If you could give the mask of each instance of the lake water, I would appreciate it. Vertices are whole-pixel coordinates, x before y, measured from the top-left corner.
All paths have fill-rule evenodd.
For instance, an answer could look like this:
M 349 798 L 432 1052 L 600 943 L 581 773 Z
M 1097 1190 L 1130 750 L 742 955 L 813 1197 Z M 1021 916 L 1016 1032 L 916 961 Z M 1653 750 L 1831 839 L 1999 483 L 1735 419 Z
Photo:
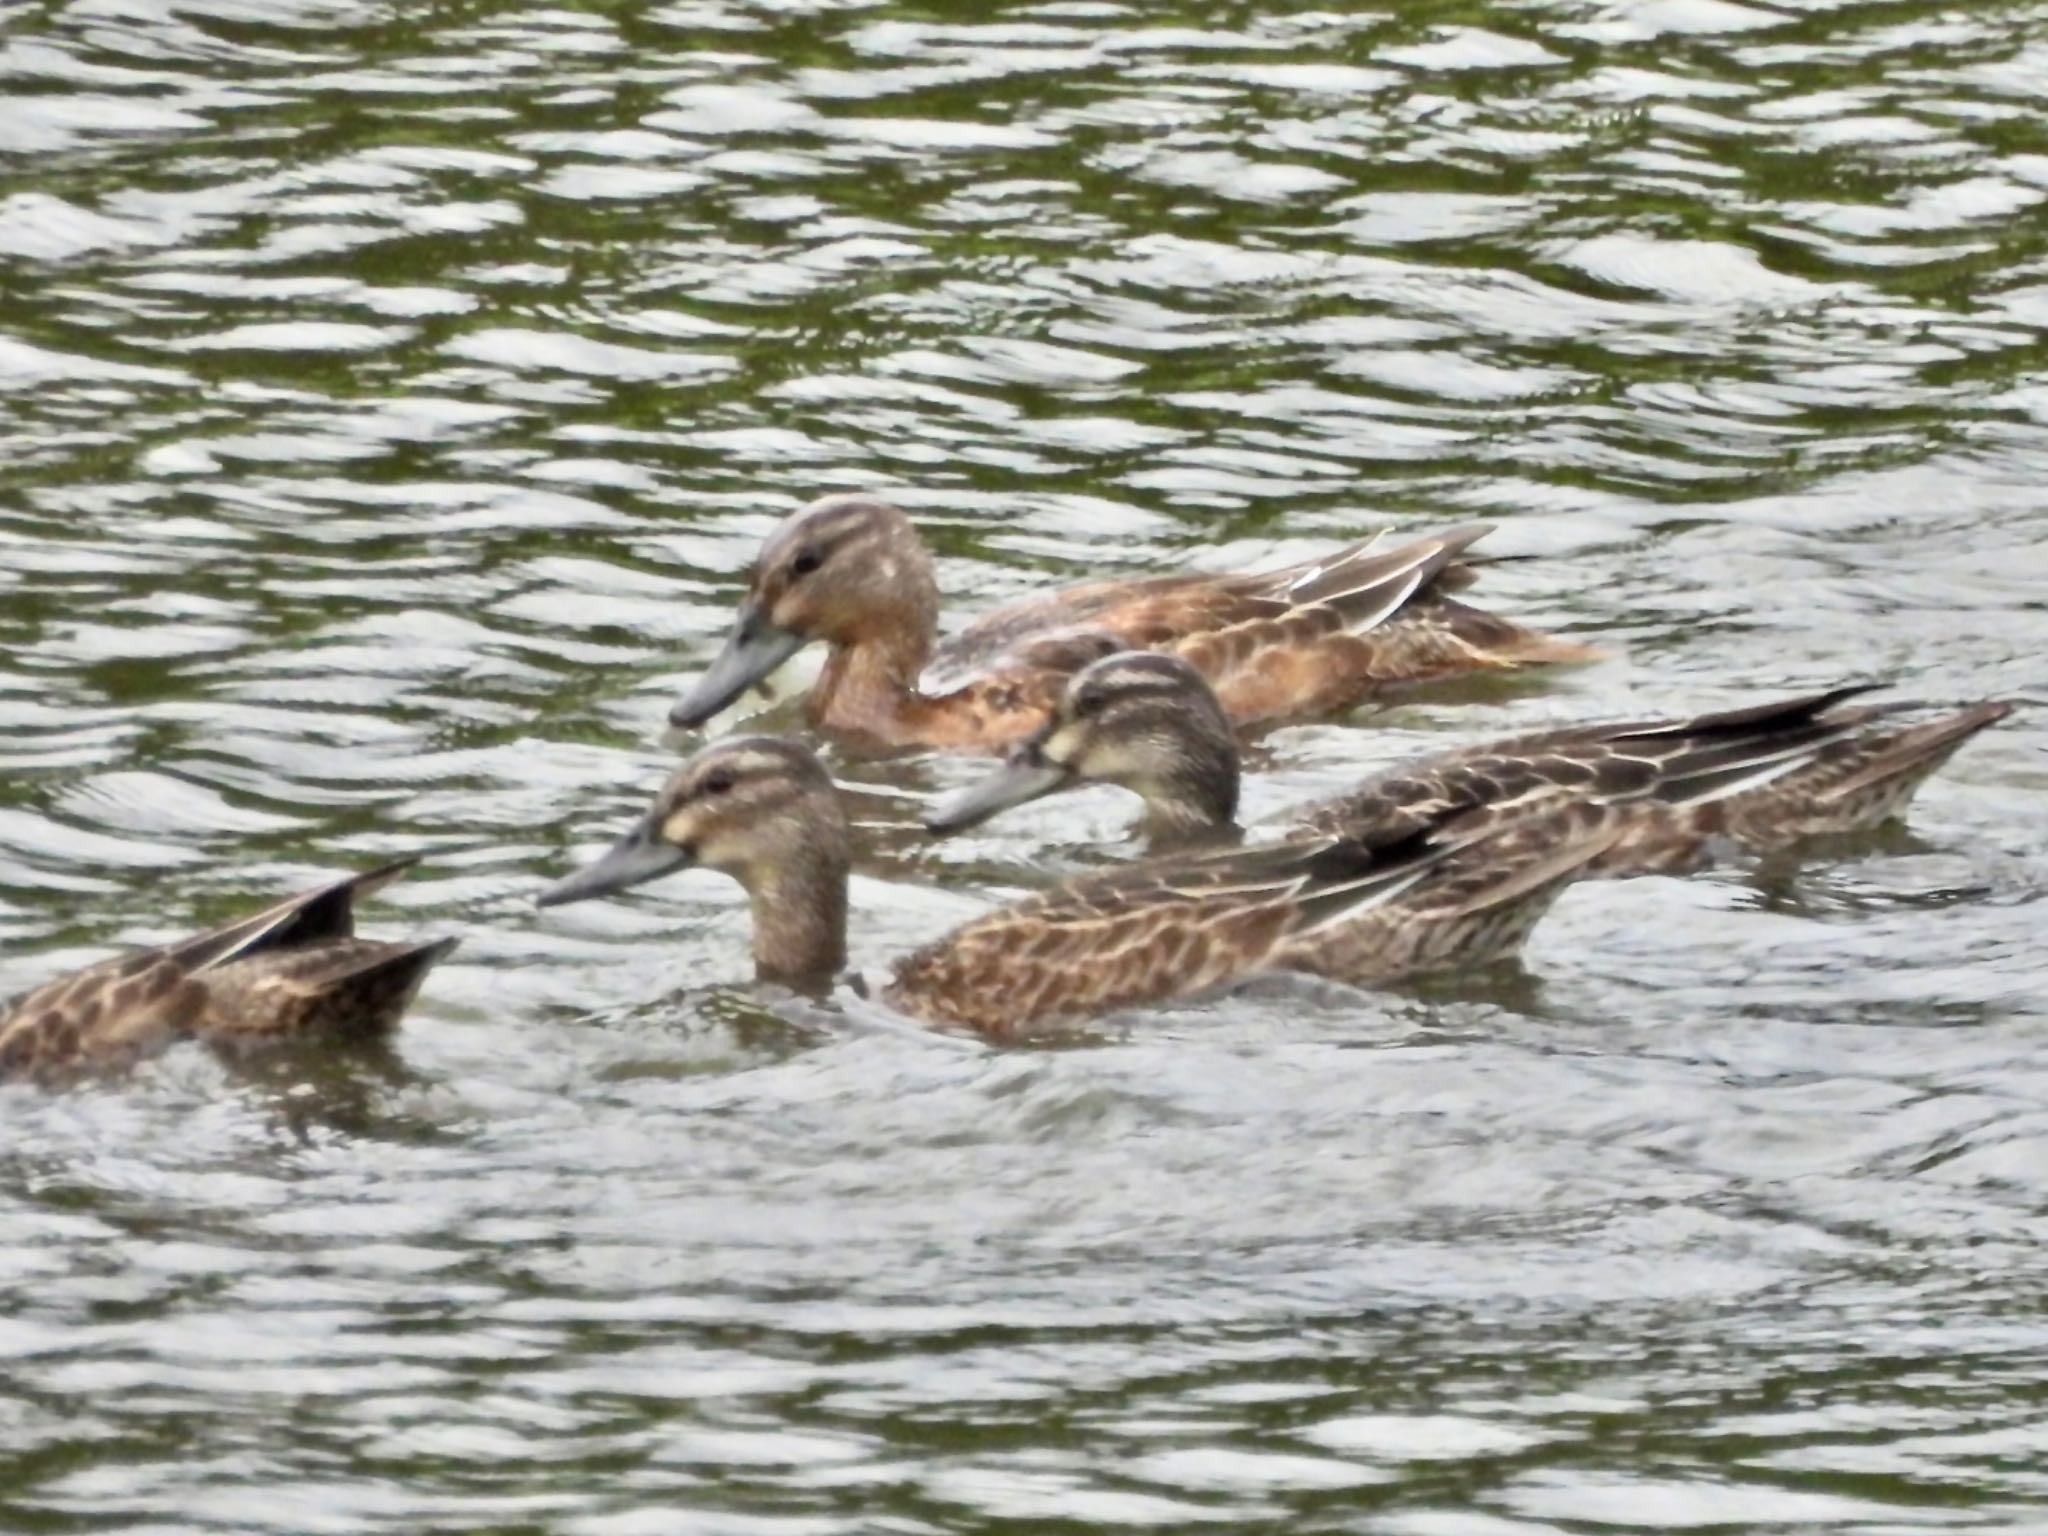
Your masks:
M 0 994 L 130 942 L 213 922 L 327 870 L 432 854 L 368 914 L 373 933 L 464 931 L 387 1062 L 239 1077 L 189 1049 L 110 1089 L 0 1092 L 0 1528 L 42 1532 L 561 1532 L 573 1536 L 1240 1530 L 1484 1536 L 1655 1530 L 2048 1530 L 2048 725 L 2048 7 L 2000 0 L 1480 0 L 1296 12 L 1083 0 L 1020 6 L 737 0 L 569 7 L 294 0 L 0 0 Z M 1998 696 L 2034 706 L 1969 746 L 1894 828 L 1802 862 L 1569 891 L 1516 968 L 1375 996 L 1274 987 L 1139 1019 L 1068 1050 L 996 1051 L 871 1017 L 790 1016 L 748 995 L 739 891 L 707 875 L 548 914 L 531 896 L 634 816 L 674 756 L 665 705 L 718 643 L 760 534 L 814 493 L 886 489 L 932 534 L 953 616 L 1084 575 L 1300 557 L 1374 530 L 1497 520 L 1484 603 L 1611 650 L 1569 674 L 1461 686 L 1269 738 L 1250 809 L 1268 814 L 1413 751 L 1556 720 L 1689 711 L 1862 678 L 1941 704 Z M 869 965 L 1050 874 L 1121 857 L 1131 806 L 1106 790 L 1043 803 L 958 842 L 927 843 L 915 813 L 971 764 L 836 761 L 860 823 L 854 950 Z

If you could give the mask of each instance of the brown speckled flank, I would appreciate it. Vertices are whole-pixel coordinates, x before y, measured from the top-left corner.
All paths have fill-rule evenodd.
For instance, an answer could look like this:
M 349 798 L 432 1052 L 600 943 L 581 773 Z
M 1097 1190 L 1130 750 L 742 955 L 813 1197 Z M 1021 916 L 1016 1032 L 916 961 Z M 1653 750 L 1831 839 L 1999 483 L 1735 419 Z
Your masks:
M 968 923 L 898 962 L 882 1000 L 907 1014 L 1000 1039 L 1134 1005 L 1187 996 L 1270 970 L 1297 970 L 1354 982 L 1384 980 L 1432 968 L 1484 963 L 1510 952 L 1556 893 L 1611 846 L 1621 818 L 1608 808 L 1575 803 L 1500 827 L 1460 828 L 1454 818 L 1382 839 L 1335 837 L 1196 855 L 1088 875 Z M 738 738 L 701 751 L 670 780 L 643 821 L 598 862 L 561 882 L 542 898 L 548 905 L 603 895 L 695 864 L 738 878 L 752 898 L 757 973 L 786 984 L 822 989 L 843 963 L 849 836 L 836 787 L 808 748 L 776 738 Z
M 0 1080 L 28 1079 L 52 1086 L 86 1075 L 117 1072 L 183 1038 L 238 1051 L 268 1042 L 307 1038 L 372 1039 L 394 1029 L 428 969 L 456 945 L 453 938 L 422 942 L 371 941 L 354 938 L 353 903 L 392 882 L 414 861 L 406 860 L 313 888 L 255 915 L 182 941 L 118 957 L 34 988 L 0 1013 Z
M 1384 982 L 1427 971 L 1484 965 L 1511 954 L 1557 894 L 1611 844 L 1615 818 L 1588 805 L 1473 834 L 1436 826 L 1384 845 L 1361 839 L 1324 839 L 1189 856 L 1093 874 L 969 923 L 899 963 L 883 1000 L 913 1015 L 1007 1040 L 1044 1025 L 1084 1019 L 1116 1009 L 1185 997 L 1270 971 L 1297 971 L 1354 983 Z
M 905 513 L 872 496 L 826 496 L 788 518 L 764 544 L 727 649 L 670 715 L 678 726 L 699 725 L 804 643 L 823 641 L 831 652 L 806 701 L 811 725 L 859 744 L 998 751 L 1040 728 L 1073 671 L 1109 653 L 1132 648 L 1181 654 L 1209 680 L 1235 723 L 1248 725 L 1339 710 L 1388 687 L 1479 670 L 1591 659 L 1597 651 L 1530 631 L 1449 597 L 1473 579 L 1460 557 L 1489 527 L 1467 527 L 1382 550 L 1375 541 L 1275 571 L 1221 576 L 1183 575 L 1089 584 L 1023 600 L 987 615 L 942 646 L 936 644 L 939 598 L 930 554 Z
M 1980 703 L 1932 720 L 1901 723 L 1902 706 L 1848 704 L 1863 688 L 1846 688 L 1677 720 L 1579 725 L 1480 743 L 1410 762 L 1300 811 L 1293 824 L 1300 835 L 1395 840 L 1461 815 L 1463 828 L 1503 824 L 1539 810 L 1581 801 L 1618 811 L 1616 842 L 1594 863 L 1593 873 L 1617 875 L 1696 870 L 1718 846 L 1765 854 L 1805 838 L 1873 826 L 1901 812 L 1919 785 L 1969 738 L 2012 713 L 2007 702 Z M 946 832 L 1072 784 L 1117 783 L 1143 798 L 1146 830 L 1155 848 L 1234 839 L 1239 783 L 1237 746 L 1228 717 L 1200 673 L 1177 658 L 1128 652 L 1089 665 L 1063 691 L 1051 720 L 988 779 L 934 808 L 927 822 Z

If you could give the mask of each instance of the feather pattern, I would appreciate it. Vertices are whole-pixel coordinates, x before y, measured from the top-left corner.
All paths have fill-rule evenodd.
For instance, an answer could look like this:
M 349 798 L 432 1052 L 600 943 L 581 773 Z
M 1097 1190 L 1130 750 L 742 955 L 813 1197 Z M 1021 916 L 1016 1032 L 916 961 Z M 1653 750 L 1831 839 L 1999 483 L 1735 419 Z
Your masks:
M 1899 811 L 1924 780 L 1968 738 L 2011 713 L 2008 703 L 1984 703 L 1925 724 L 1892 724 L 1896 706 L 1842 707 L 1866 688 L 1842 688 L 1758 707 L 1666 722 L 1574 727 L 1492 742 L 1423 760 L 1304 811 L 1298 822 L 1305 833 L 1368 829 L 1389 832 L 1455 811 L 1504 822 L 1551 803 L 1582 801 L 1624 810 L 1623 833 L 1600 865 L 1601 874 L 1681 872 L 1699 867 L 1719 841 L 1760 854 L 1806 838 L 1874 825 Z
M 1031 1027 L 1187 996 L 1266 972 L 1294 970 L 1357 984 L 1391 981 L 1424 970 L 1482 965 L 1512 952 L 1561 889 L 1601 855 L 1618 833 L 1618 819 L 1595 807 L 1575 807 L 1504 828 L 1462 826 L 1452 817 L 1387 842 L 1339 835 L 1192 855 L 1091 874 L 977 919 L 898 963 L 883 999 L 913 1015 L 1007 1039 Z
M 1092 873 L 973 920 L 896 964 L 882 1000 L 914 1017 L 1007 1040 L 1036 1028 L 1190 994 L 1276 969 L 1309 971 L 1354 982 L 1392 979 L 1426 967 L 1485 963 L 1509 951 L 1562 886 L 1605 851 L 1617 828 L 1604 809 L 1584 806 L 1534 826 L 1471 826 L 1456 814 L 1384 836 L 1346 834 L 1195 854 Z M 718 742 L 687 761 L 657 795 L 647 816 L 596 863 L 562 880 L 540 899 L 549 905 L 612 893 L 694 864 L 737 878 L 753 898 L 755 971 L 761 978 L 822 992 L 843 962 L 849 851 L 845 812 L 830 777 L 808 748 L 781 738 L 742 738 Z
M 1494 826 L 1574 802 L 1622 812 L 1617 838 L 1595 872 L 1612 875 L 1693 870 L 1724 844 L 1764 853 L 1806 837 L 1867 827 L 1899 812 L 1922 782 L 1970 737 L 2011 713 L 2009 703 L 1981 703 L 1930 721 L 1901 723 L 1902 706 L 1856 703 L 1867 688 L 1847 687 L 1682 719 L 1569 726 L 1480 743 L 1406 763 L 1294 814 L 1293 836 L 1398 839 L 1454 815 Z M 1175 657 L 1125 652 L 1088 665 L 1064 689 L 1048 725 L 1014 751 L 1004 769 L 927 812 L 932 830 L 952 830 L 1077 781 L 1115 783 L 1143 797 L 1154 843 L 1210 841 L 1235 835 L 1240 768 L 1232 724 L 1203 676 Z
M 428 969 L 455 946 L 452 938 L 426 942 L 363 940 L 354 935 L 354 903 L 397 879 L 415 861 L 405 860 L 322 884 L 253 915 L 191 937 L 111 959 L 39 986 L 0 1008 L 0 1080 L 25 1079 L 53 1086 L 87 1075 L 118 1072 L 180 1040 L 192 1038 L 235 1051 L 286 1038 L 376 1038 L 393 1030 Z
M 706 675 L 670 713 L 677 726 L 699 725 L 796 648 L 817 639 L 831 651 L 807 699 L 808 718 L 821 730 L 865 744 L 999 751 L 1042 725 L 1076 670 L 1117 650 L 1137 649 L 1181 655 L 1210 681 L 1234 721 L 1248 725 L 1342 709 L 1386 688 L 1476 670 L 1590 659 L 1597 652 L 1531 631 L 1450 597 L 1471 581 L 1465 554 L 1490 528 L 1466 526 L 1383 550 L 1375 539 L 1328 556 L 1265 572 L 1102 581 L 1011 602 L 938 643 L 938 595 L 930 555 L 906 515 L 887 503 L 866 496 L 832 496 L 795 513 L 763 544 L 733 636 Z

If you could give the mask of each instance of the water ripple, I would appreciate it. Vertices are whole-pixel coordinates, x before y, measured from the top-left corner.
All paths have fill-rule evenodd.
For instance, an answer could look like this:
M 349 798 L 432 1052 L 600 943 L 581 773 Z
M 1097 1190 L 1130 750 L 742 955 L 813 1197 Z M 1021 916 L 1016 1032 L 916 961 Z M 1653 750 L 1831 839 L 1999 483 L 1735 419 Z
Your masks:
M 1379 996 L 1278 984 L 1109 1026 L 1069 1050 L 999 1053 L 867 1010 L 773 1007 L 744 989 L 742 901 L 710 876 L 542 916 L 536 885 L 628 824 L 673 759 L 664 706 L 722 638 L 751 554 L 780 513 L 825 489 L 884 489 L 930 530 L 953 624 L 978 607 L 1097 573 L 1299 559 L 1375 530 L 1491 518 L 1483 601 L 1611 652 L 1568 676 L 1459 686 L 1264 740 L 1246 809 L 1264 818 L 1442 743 L 1578 718 L 1700 710 L 1857 677 L 1933 702 L 2042 697 L 2048 153 L 2031 126 L 2048 74 L 2035 8 L 1543 1 L 1445 14 L 1222 14 L 1051 4 L 997 14 L 695 0 L 609 14 L 485 5 L 443 15 L 314 0 L 69 0 L 0 16 L 0 249 L 13 259 L 0 325 L 0 990 L 231 914 L 325 871 L 423 851 L 423 868 L 364 910 L 366 932 L 463 931 L 388 1061 L 247 1071 L 178 1050 L 125 1086 L 7 1096 L 0 1118 L 0 1523 L 231 1530 L 686 1532 L 1362 1528 L 1412 1535 L 1803 1524 L 1857 1531 L 2021 1529 L 2042 1497 L 2037 1285 L 2048 1118 L 2037 929 L 2048 878 L 2038 709 L 1971 745 L 1893 829 L 1805 863 L 1570 891 L 1517 968 Z M 834 758 L 862 841 L 852 946 L 870 964 L 1050 875 L 1120 858 L 1129 804 L 1095 791 L 932 845 L 914 813 L 965 764 Z

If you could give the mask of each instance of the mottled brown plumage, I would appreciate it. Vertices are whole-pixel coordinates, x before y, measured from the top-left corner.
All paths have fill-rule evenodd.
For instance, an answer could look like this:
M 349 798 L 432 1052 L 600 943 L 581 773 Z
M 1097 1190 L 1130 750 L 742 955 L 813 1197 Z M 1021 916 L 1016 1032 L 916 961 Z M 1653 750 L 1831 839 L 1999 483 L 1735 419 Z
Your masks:
M 930 554 L 903 512 L 871 496 L 826 496 L 787 519 L 762 547 L 738 621 L 721 656 L 670 713 L 677 726 L 699 725 L 813 639 L 830 645 L 830 655 L 806 702 L 811 723 L 861 744 L 998 751 L 1040 727 L 1075 669 L 1114 651 L 1134 648 L 1181 654 L 1211 682 L 1233 721 L 1250 724 L 1341 709 L 1386 687 L 1475 670 L 1587 659 L 1596 652 L 1525 629 L 1449 597 L 1472 578 L 1460 557 L 1488 528 L 1463 528 L 1383 551 L 1370 543 L 1276 571 L 1221 576 L 1183 575 L 1095 583 L 1010 603 L 941 645 L 937 643 L 939 600 Z
M 1265 972 L 1292 970 L 1358 983 L 1492 960 L 1512 951 L 1558 891 L 1606 849 L 1617 830 L 1607 808 L 1578 803 L 1502 828 L 1466 828 L 1456 816 L 1386 839 L 1346 836 L 1193 855 L 1084 876 L 973 921 L 898 962 L 881 998 L 907 1014 L 1001 1039 L 1135 1005 L 1184 997 Z M 601 896 L 696 864 L 739 878 L 752 897 L 758 975 L 816 991 L 827 985 L 843 963 L 848 840 L 844 814 L 831 779 L 808 749 L 783 739 L 745 738 L 718 743 L 689 760 L 661 791 L 648 815 L 603 858 L 542 894 L 543 906 Z
M 354 936 L 354 902 L 392 882 L 415 861 L 407 860 L 334 881 L 286 899 L 265 911 L 181 941 L 120 956 L 39 986 L 0 1008 L 0 1081 L 26 1079 L 53 1086 L 85 1075 L 118 1072 L 182 1039 L 197 1039 L 230 1053 L 293 1039 L 372 1040 L 393 1030 L 428 969 L 455 946 L 452 938 L 422 943 L 362 940 Z
M 1762 854 L 1808 837 L 1869 827 L 1901 811 L 1919 785 L 1969 737 L 2011 713 L 2008 703 L 1985 703 L 1915 725 L 1897 722 L 1898 707 L 1846 705 L 1862 689 L 1848 688 L 1681 720 L 1572 726 L 1483 743 L 1414 761 L 1296 814 L 1297 836 L 1399 838 L 1460 814 L 1472 825 L 1504 824 L 1536 809 L 1579 801 L 1617 809 L 1618 839 L 1595 868 L 1610 875 L 1693 870 L 1723 845 Z M 1229 721 L 1202 677 L 1178 658 L 1126 652 L 1089 665 L 1066 688 L 1052 720 L 993 776 L 934 808 L 926 820 L 934 830 L 953 831 L 1007 807 L 1078 782 L 1113 782 L 1142 796 L 1154 845 L 1226 839 L 1236 834 L 1239 761 Z
M 1510 828 L 1465 830 L 1455 819 L 1382 844 L 1359 838 L 1301 840 L 1157 860 L 1085 876 L 969 923 L 899 962 L 883 999 L 913 1015 L 1009 1039 L 1035 1024 L 1083 1019 L 1117 1009 L 1195 995 L 1229 982 L 1275 971 L 1301 972 L 1355 984 L 1386 982 L 1429 971 L 1480 966 L 1512 954 L 1558 893 L 1600 855 L 1616 833 L 1611 816 L 1598 807 L 1578 806 L 1530 817 Z

